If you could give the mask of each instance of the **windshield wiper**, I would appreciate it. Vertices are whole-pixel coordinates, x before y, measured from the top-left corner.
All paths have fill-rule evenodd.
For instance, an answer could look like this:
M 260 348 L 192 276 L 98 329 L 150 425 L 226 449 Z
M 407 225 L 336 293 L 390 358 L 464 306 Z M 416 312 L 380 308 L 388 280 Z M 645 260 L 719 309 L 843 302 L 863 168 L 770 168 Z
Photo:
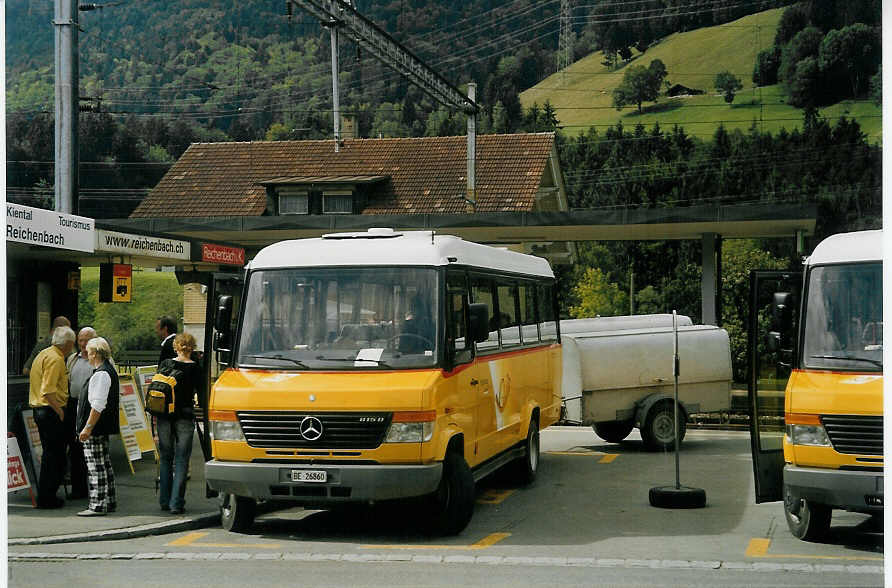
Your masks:
M 253 357 L 256 359 L 267 359 L 288 361 L 291 362 L 299 367 L 306 369 L 310 369 L 307 365 L 300 361 L 296 359 L 279 354 L 273 355 L 250 355 L 247 357 Z
M 364 358 L 337 358 L 327 357 L 320 355 L 315 358 L 316 360 L 338 362 L 353 362 L 362 361 L 375 362 L 379 366 L 387 368 L 392 367 L 380 359 Z
M 844 360 L 865 362 L 870 363 L 882 369 L 883 365 L 882 361 L 867 358 L 852 356 L 823 355 L 813 355 L 809 358 L 825 359 L 836 360 Z

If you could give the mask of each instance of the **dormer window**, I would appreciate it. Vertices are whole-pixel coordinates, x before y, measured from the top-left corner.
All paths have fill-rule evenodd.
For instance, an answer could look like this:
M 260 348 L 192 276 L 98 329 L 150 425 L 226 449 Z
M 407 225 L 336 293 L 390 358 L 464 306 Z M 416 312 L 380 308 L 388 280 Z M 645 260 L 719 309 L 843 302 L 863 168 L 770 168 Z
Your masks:
M 353 213 L 353 196 L 352 191 L 324 191 L 322 195 L 322 214 L 349 214 Z
M 309 214 L 309 193 L 305 190 L 297 190 L 290 187 L 283 186 L 278 189 L 278 205 L 279 213 L 283 215 L 296 214 L 304 215 Z
M 342 215 L 361 214 L 368 200 L 369 192 L 374 190 L 376 184 L 381 184 L 389 180 L 389 176 L 357 175 L 353 176 L 286 176 L 268 179 L 257 183 L 266 189 L 266 215 Z

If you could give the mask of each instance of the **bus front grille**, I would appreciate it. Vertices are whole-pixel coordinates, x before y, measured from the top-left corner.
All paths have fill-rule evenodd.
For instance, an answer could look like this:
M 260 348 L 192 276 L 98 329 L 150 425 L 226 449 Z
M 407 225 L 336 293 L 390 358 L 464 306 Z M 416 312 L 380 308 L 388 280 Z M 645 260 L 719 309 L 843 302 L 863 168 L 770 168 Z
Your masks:
M 237 416 L 247 442 L 251 447 L 266 448 L 370 449 L 376 448 L 382 443 L 391 419 L 391 413 L 310 413 L 286 411 L 238 411 Z M 301 432 L 304 419 L 317 419 L 318 423 L 310 420 L 306 423 L 320 426 L 304 426 L 304 433 Z
M 835 450 L 840 453 L 866 455 L 883 455 L 883 416 L 843 415 L 822 415 L 821 420 Z

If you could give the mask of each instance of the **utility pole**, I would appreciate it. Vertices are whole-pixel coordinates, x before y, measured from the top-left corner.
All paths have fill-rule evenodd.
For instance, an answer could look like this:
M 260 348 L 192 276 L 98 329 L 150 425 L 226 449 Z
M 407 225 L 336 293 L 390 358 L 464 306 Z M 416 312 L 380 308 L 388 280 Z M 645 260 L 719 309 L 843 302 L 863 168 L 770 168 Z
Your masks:
M 480 108 L 459 90 L 375 24 L 358 13 L 351 3 L 345 0 L 286 0 L 320 20 L 324 26 L 336 25 L 346 31 L 361 48 L 414 83 L 438 102 L 450 108 L 459 109 L 466 113 L 477 112 Z
M 469 84 L 467 96 L 371 21 L 359 14 L 350 0 L 285 0 L 320 20 L 324 27 L 332 27 L 332 45 L 333 77 L 336 77 L 336 29 L 342 28 L 353 37 L 355 43 L 384 64 L 407 78 L 438 102 L 452 109 L 460 109 L 468 116 L 467 179 L 467 188 L 464 200 L 469 211 L 476 211 L 475 165 L 476 155 L 476 114 L 480 107 L 475 103 L 476 84 Z M 340 128 L 337 109 L 335 115 L 335 149 L 338 150 Z M 333 85 L 335 96 L 332 104 L 338 105 L 336 81 Z
M 335 145 L 335 152 L 339 152 L 341 140 L 340 123 L 339 81 L 339 29 L 342 24 L 340 20 L 333 18 L 326 22 L 323 21 L 322 26 L 328 28 L 330 32 L 331 54 L 332 80 L 333 96 L 332 100 L 333 112 L 333 126 Z M 336 6 L 332 4 L 331 9 L 333 13 L 339 10 Z
M 557 58 L 557 67 L 559 72 L 561 72 L 561 80 L 563 85 L 566 85 L 566 75 L 565 70 L 571 65 L 572 59 L 572 30 L 570 16 L 570 0 L 561 0 L 559 20 L 560 24 L 559 43 Z
M 55 191 L 55 210 L 64 213 L 77 213 L 78 205 L 78 118 L 79 102 L 78 25 L 78 9 L 77 0 L 54 0 L 55 56 L 55 167 L 54 185 Z
M 467 150 L 466 154 L 467 164 L 467 181 L 466 212 L 471 213 L 476 212 L 476 174 L 475 170 L 476 164 L 476 113 L 470 111 L 467 116 Z M 476 83 L 472 82 L 468 84 L 468 99 L 473 103 L 476 99 Z

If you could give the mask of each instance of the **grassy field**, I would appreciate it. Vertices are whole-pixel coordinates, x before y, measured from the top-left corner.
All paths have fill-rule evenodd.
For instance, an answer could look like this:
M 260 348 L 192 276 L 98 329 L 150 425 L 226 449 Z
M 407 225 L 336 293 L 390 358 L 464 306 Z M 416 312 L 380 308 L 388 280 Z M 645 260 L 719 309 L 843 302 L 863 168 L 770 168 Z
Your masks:
M 657 122 L 667 130 L 676 124 L 683 126 L 688 133 L 703 138 L 710 138 L 720 123 L 728 129 L 746 130 L 755 122 L 762 130 L 774 133 L 783 128 L 790 130 L 801 126 L 802 111 L 785 103 L 785 95 L 779 86 L 756 87 L 751 79 L 757 53 L 771 46 L 783 8 L 750 15 L 730 23 L 668 36 L 642 54 L 635 54 L 630 62 L 611 72 L 603 63 L 603 54 L 598 52 L 581 59 L 563 72 L 557 73 L 519 95 L 524 108 L 550 101 L 566 133 L 577 134 L 592 126 L 602 129 L 621 122 L 628 127 L 640 122 L 648 127 Z M 702 95 L 663 97 L 656 103 L 644 103 L 642 115 L 631 105 L 618 112 L 612 105 L 612 90 L 620 84 L 626 68 L 634 63 L 647 66 L 655 59 L 663 60 L 668 72 L 667 82 L 707 92 Z M 857 120 L 872 142 L 881 142 L 882 109 L 869 102 L 846 101 L 821 110 L 822 114 L 833 122 L 843 115 Z M 713 88 L 715 74 L 726 69 L 740 78 L 744 86 L 730 106 Z

